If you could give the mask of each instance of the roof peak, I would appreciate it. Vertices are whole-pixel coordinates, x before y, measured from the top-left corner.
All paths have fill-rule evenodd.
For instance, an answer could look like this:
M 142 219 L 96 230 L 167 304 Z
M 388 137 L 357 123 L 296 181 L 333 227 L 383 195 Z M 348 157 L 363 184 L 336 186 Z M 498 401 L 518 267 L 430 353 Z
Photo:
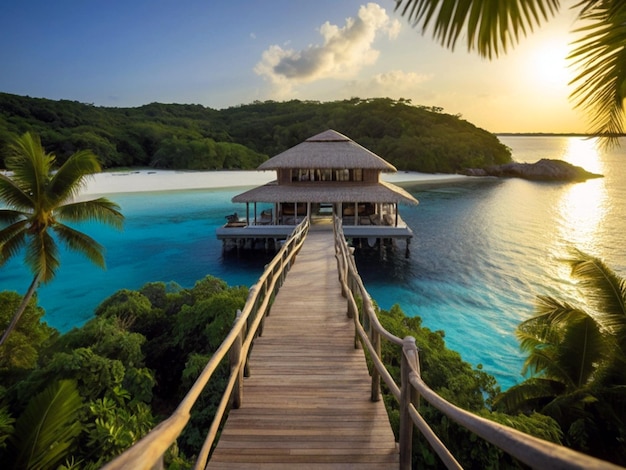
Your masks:
M 327 130 L 305 140 L 308 142 L 332 142 L 351 141 L 351 139 L 344 135 L 332 129 Z
M 395 172 L 396 168 L 374 153 L 358 144 L 346 136 L 329 128 L 328 130 L 311 137 L 271 158 L 259 166 L 257 170 L 300 169 L 363 169 L 390 172 Z

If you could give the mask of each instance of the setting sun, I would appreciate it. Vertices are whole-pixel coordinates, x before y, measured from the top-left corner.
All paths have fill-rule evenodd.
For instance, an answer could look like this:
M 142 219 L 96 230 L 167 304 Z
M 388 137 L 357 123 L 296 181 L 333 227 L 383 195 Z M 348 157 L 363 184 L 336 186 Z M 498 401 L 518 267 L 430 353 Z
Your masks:
M 566 60 L 569 50 L 567 44 L 557 41 L 540 44 L 530 53 L 528 75 L 531 80 L 538 82 L 539 85 L 548 86 L 565 87 L 570 80 L 571 72 L 568 68 L 568 63 Z

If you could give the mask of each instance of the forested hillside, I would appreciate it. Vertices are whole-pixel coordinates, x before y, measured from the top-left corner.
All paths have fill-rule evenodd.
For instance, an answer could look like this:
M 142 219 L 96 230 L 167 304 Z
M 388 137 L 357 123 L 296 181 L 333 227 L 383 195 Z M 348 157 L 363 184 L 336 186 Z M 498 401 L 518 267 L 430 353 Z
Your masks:
M 479 168 L 510 161 L 510 151 L 492 134 L 458 117 L 443 113 L 441 108 L 430 108 L 412 105 L 409 100 L 373 99 L 354 99 L 326 103 L 294 100 L 286 102 L 267 101 L 217 110 L 198 105 L 164 104 L 155 103 L 135 108 L 107 108 L 66 100 L 56 101 L 0 93 L 0 145 L 4 146 L 10 135 L 33 131 L 39 134 L 46 149 L 56 154 L 60 162 L 77 150 L 88 148 L 99 156 L 104 167 L 151 166 L 157 168 L 209 170 L 218 169 L 254 169 L 263 161 L 311 136 L 330 128 L 342 133 L 394 164 L 400 170 L 452 173 L 465 168 Z

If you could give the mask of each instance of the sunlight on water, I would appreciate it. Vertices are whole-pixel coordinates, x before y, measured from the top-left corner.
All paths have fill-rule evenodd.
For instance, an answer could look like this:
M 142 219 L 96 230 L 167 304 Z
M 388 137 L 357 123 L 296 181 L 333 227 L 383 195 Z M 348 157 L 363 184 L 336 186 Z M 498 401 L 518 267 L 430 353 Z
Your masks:
M 604 178 L 592 179 L 583 182 L 569 185 L 562 193 L 561 199 L 558 203 L 558 215 L 561 221 L 558 225 L 557 237 L 572 243 L 581 249 L 594 251 L 595 242 L 598 238 L 600 226 L 605 216 L 608 205 L 608 196 Z M 603 174 L 605 170 L 600 154 L 599 143 L 596 139 L 574 137 L 567 139 L 567 145 L 563 159 L 574 165 L 580 166 L 591 172 L 598 174 Z
M 560 219 L 556 236 L 577 246 L 581 249 L 595 251 L 594 248 L 598 240 L 599 231 L 605 216 L 608 205 L 608 196 L 603 179 L 594 179 L 586 182 L 572 185 L 562 193 L 562 197 L 558 204 L 558 210 Z
M 566 141 L 567 143 L 562 159 L 574 165 L 582 167 L 588 171 L 598 174 L 603 174 L 603 166 L 599 149 L 600 143 L 597 138 L 575 137 L 569 137 Z

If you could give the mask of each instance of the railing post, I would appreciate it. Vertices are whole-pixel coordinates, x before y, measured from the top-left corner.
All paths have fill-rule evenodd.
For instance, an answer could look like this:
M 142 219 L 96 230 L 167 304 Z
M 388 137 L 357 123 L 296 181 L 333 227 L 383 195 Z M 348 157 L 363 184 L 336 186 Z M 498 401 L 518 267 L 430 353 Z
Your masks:
M 347 266 L 345 266 L 346 272 L 345 276 L 346 280 L 345 285 L 347 286 L 346 297 L 348 299 L 347 306 L 348 306 L 347 313 L 348 318 L 352 319 L 358 316 L 358 306 L 355 305 L 356 301 L 354 294 L 350 287 L 350 283 L 351 275 L 349 271 L 347 271 Z
M 410 470 L 412 463 L 412 446 L 413 424 L 409 411 L 409 407 L 413 399 L 413 388 L 409 380 L 411 369 L 407 356 L 407 352 L 412 351 L 417 351 L 414 337 L 407 336 L 403 341 L 401 365 L 401 386 L 400 409 L 399 443 L 400 461 L 399 470 Z
M 376 402 L 380 400 L 381 394 L 381 379 L 380 374 L 377 368 L 373 366 L 371 376 L 371 401 Z M 370 337 L 373 347 L 378 358 L 382 360 L 381 343 L 381 338 L 379 333 L 375 328 L 371 327 L 370 330 Z
M 242 341 L 243 330 L 235 340 L 230 350 L 229 358 L 231 374 L 236 368 L 237 372 L 237 379 L 236 379 L 232 394 L 232 408 L 237 409 L 241 407 L 243 395 L 243 371 L 244 367 L 242 363 Z M 236 321 L 238 321 L 242 314 L 242 310 L 237 310 Z
M 268 309 L 264 312 L 259 325 L 258 330 L 258 337 L 262 336 L 264 329 L 265 318 L 269 315 L 269 310 L 270 312 L 269 306 Z M 267 281 L 263 283 L 262 288 L 262 294 L 259 298 L 259 302 L 263 303 L 268 294 L 268 286 Z M 258 310 L 257 313 L 258 315 Z

